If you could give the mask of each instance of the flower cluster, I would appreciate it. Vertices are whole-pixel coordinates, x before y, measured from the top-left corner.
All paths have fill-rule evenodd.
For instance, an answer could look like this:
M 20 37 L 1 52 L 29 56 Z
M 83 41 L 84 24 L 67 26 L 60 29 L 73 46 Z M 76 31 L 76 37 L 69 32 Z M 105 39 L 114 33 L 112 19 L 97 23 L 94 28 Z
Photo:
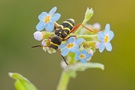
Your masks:
M 110 42 L 113 39 L 114 35 L 113 31 L 110 30 L 110 24 L 106 24 L 104 31 L 103 29 L 102 31 L 99 23 L 92 24 L 94 25 L 86 24 L 86 22 L 92 17 L 93 13 L 93 10 L 88 8 L 86 11 L 84 21 L 79 25 L 81 26 L 77 27 L 74 33 L 71 33 L 67 35 L 66 40 L 65 38 L 63 39 L 59 36 L 57 36 L 55 32 L 57 28 L 59 25 L 56 21 L 58 21 L 60 18 L 61 14 L 57 13 L 55 13 L 57 9 L 58 8 L 54 7 L 48 12 L 50 13 L 44 12 L 42 12 L 38 17 L 39 21 L 40 20 L 36 27 L 37 31 L 35 32 L 34 33 L 34 38 L 39 41 L 43 41 L 41 42 L 41 46 L 42 46 L 44 51 L 48 51 L 49 53 L 53 53 L 57 51 L 60 51 L 62 56 L 65 57 L 70 58 L 70 60 L 68 60 L 69 64 L 72 64 L 78 62 L 79 59 L 82 63 L 86 63 L 86 62 L 91 60 L 91 58 L 98 48 L 101 53 L 106 48 L 107 51 L 111 51 L 112 50 L 112 46 Z M 55 40 L 53 41 L 52 42 L 52 37 Z M 76 27 L 75 25 L 74 27 Z M 58 43 L 59 41 L 59 45 Z M 44 29 L 46 30 L 43 30 Z

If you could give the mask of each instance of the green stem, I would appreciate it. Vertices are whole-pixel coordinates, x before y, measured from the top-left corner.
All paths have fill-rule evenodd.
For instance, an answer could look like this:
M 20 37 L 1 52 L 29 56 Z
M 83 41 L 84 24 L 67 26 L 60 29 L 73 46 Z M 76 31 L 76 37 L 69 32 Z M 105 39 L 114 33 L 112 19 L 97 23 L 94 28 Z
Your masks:
M 76 32 L 73 34 L 78 34 L 80 31 L 82 27 L 81 25 Z M 84 26 L 86 24 L 87 20 L 85 18 L 82 23 Z
M 87 46 L 88 48 L 91 47 L 95 48 L 96 44 L 97 41 L 93 41 L 95 40 L 91 41 L 86 41 L 85 40 L 84 45 L 85 49 Z
M 67 90 L 67 86 L 70 78 L 66 71 L 63 71 L 61 76 L 60 79 L 57 89 L 58 90 Z
M 77 35 L 77 38 L 81 38 L 88 39 L 92 39 L 97 37 L 97 34 L 93 34 L 95 35 Z

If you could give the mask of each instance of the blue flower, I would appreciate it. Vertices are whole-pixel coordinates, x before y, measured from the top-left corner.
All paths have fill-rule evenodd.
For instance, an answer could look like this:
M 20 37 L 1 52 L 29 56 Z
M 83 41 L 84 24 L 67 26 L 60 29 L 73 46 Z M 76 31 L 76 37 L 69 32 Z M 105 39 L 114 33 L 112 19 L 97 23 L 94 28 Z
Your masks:
M 53 7 L 50 11 L 49 13 L 45 12 L 42 12 L 38 17 L 39 21 L 40 20 L 36 27 L 37 30 L 40 31 L 44 29 L 45 27 L 46 31 L 52 32 L 50 31 L 53 31 L 54 27 L 54 23 L 58 20 L 60 20 L 58 19 L 62 16 L 58 13 L 55 13 L 57 9 L 57 7 Z
M 112 46 L 110 42 L 113 38 L 114 37 L 114 33 L 110 30 L 110 24 L 106 24 L 105 29 L 104 31 L 100 31 L 98 34 L 98 39 L 100 42 L 98 48 L 99 46 L 99 51 L 102 52 L 103 52 L 104 48 L 105 49 L 106 47 L 107 51 L 111 51 L 112 50 Z
M 68 39 L 68 43 L 66 44 L 61 44 L 59 47 L 60 50 L 61 48 L 61 54 L 62 56 L 66 56 L 69 52 L 69 51 L 74 52 L 78 50 L 79 46 L 84 40 L 85 39 L 80 38 L 76 40 L 76 38 L 75 37 L 71 37 Z
M 91 56 L 91 54 L 88 54 L 86 50 L 82 50 L 81 52 L 77 51 L 76 52 L 75 51 L 76 55 L 75 59 L 77 60 L 79 60 L 83 63 L 87 63 L 86 62 Z

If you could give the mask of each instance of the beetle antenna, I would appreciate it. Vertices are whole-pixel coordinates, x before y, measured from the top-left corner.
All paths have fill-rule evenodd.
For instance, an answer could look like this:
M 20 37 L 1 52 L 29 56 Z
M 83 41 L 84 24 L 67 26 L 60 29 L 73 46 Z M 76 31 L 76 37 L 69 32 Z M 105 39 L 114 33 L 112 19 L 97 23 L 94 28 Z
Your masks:
M 61 55 L 66 64 L 68 65 L 67 61 L 66 61 L 65 57 L 64 57 Z
M 62 56 L 58 50 L 57 51 L 61 56 L 66 64 L 68 65 L 68 64 L 64 56 Z
M 36 46 L 32 46 L 31 48 L 42 47 L 42 45 L 34 45 Z

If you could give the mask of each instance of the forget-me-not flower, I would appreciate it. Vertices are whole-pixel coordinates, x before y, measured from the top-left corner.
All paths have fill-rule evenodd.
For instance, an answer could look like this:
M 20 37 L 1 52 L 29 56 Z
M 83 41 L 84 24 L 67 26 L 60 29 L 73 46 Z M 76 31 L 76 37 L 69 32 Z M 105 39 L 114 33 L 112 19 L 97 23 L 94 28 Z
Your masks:
M 60 20 L 58 19 L 62 16 L 58 13 L 55 13 L 57 9 L 57 7 L 53 7 L 49 12 L 50 13 L 44 12 L 42 12 L 38 17 L 39 21 L 40 20 L 36 27 L 37 30 L 40 31 L 44 29 L 45 27 L 46 31 L 52 32 L 50 31 L 53 31 L 54 27 L 54 23 L 58 20 Z
M 86 63 L 87 59 L 89 59 L 91 56 L 92 55 L 86 52 L 88 51 L 84 50 L 80 51 L 82 52 L 76 51 L 76 53 L 75 51 L 76 55 L 75 59 L 77 60 L 79 60 L 83 63 Z
M 61 44 L 59 47 L 60 50 L 61 48 L 61 54 L 62 56 L 66 56 L 69 52 L 69 51 L 74 52 L 78 50 L 79 46 L 84 40 L 85 39 L 80 38 L 76 40 L 76 38 L 75 37 L 71 37 L 67 40 L 69 41 L 65 44 Z
M 111 51 L 112 50 L 112 46 L 110 42 L 113 38 L 114 37 L 114 33 L 110 30 L 110 24 L 106 24 L 105 29 L 104 31 L 100 31 L 98 34 L 98 39 L 100 42 L 98 48 L 99 46 L 99 51 L 102 52 L 103 52 L 104 48 L 105 49 L 106 47 L 107 51 Z

